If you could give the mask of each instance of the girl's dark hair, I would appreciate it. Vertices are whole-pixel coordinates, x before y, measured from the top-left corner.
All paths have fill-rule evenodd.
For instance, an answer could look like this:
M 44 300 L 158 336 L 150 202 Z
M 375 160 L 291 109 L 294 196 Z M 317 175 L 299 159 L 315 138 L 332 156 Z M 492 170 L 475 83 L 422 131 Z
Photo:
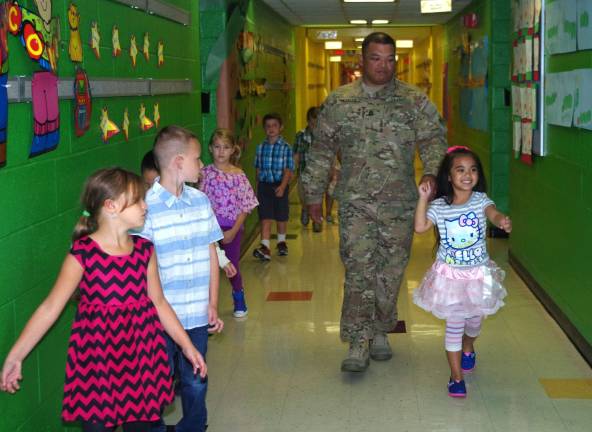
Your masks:
M 475 162 L 478 172 L 478 180 L 476 184 L 473 188 L 473 191 L 482 192 L 486 192 L 487 186 L 481 162 L 477 154 L 466 147 L 457 147 L 447 152 L 439 167 L 436 179 L 437 189 L 435 198 L 444 197 L 445 202 L 448 204 L 452 204 L 454 197 L 454 191 L 451 183 L 449 179 L 454 160 L 458 157 L 465 156 L 471 157 Z
M 97 231 L 99 227 L 99 219 L 103 205 L 107 199 L 116 200 L 124 193 L 126 200 L 125 208 L 136 203 L 145 196 L 145 187 L 141 177 L 133 173 L 118 167 L 97 170 L 86 181 L 81 199 L 83 211 L 74 229 L 72 236 L 73 241 Z
M 148 150 L 150 151 L 146 152 L 141 162 L 141 173 L 144 173 L 146 171 L 159 171 L 156 162 L 153 150 Z

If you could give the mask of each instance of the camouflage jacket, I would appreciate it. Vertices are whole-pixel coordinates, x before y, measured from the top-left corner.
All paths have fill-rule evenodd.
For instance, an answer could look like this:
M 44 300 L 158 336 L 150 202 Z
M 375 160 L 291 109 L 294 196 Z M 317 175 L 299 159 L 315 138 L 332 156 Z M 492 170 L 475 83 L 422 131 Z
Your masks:
M 342 172 L 334 194 L 338 200 L 347 201 L 366 199 L 385 201 L 410 201 L 418 199 L 414 173 L 414 157 L 417 146 L 424 166 L 424 174 L 436 174 L 438 166 L 446 150 L 446 130 L 436 108 L 424 93 L 412 86 L 395 79 L 384 88 L 371 95 L 363 88 L 361 79 L 341 87 L 328 96 L 320 110 L 317 127 L 314 131 L 313 143 L 308 156 L 306 168 L 301 178 L 305 189 L 307 203 L 321 203 L 328 179 L 328 174 L 337 152 L 341 152 Z

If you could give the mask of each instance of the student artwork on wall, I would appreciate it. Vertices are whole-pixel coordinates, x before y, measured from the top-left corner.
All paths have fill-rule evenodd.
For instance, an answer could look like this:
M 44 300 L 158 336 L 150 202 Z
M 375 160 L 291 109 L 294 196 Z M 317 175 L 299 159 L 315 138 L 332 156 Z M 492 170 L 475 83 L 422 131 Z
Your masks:
M 70 32 L 69 48 L 68 50 L 71 61 L 76 62 L 82 62 L 83 60 L 82 40 L 81 39 L 79 27 L 80 21 L 80 16 L 77 7 L 74 3 L 70 3 L 67 13 Z
M 577 46 L 578 50 L 592 49 L 592 1 L 588 0 L 577 0 Z
M 90 120 L 92 113 L 92 107 L 90 89 L 88 78 L 86 72 L 81 68 L 77 68 L 74 81 L 74 97 L 75 95 L 74 104 L 74 116 L 75 134 L 79 137 L 83 135 L 90 128 Z
M 40 65 L 45 70 L 55 71 L 57 67 L 57 62 L 59 38 L 59 20 L 51 15 L 51 0 L 42 1 L 38 0 L 36 2 L 39 10 L 38 14 L 34 13 L 15 2 L 10 3 L 8 7 L 8 29 L 12 35 L 19 37 L 29 57 Z
M 486 36 L 476 40 L 472 40 L 468 32 L 463 34 L 462 43 L 460 47 L 461 75 L 459 79 L 459 86 L 461 87 L 460 98 L 460 115 L 465 124 L 473 129 L 480 130 L 485 132 L 489 130 L 489 114 L 487 106 L 488 96 L 487 69 L 488 71 L 488 37 Z
M 7 91 L 8 75 L 8 66 L 7 15 L 7 4 L 3 2 L 0 6 L 0 167 L 5 166 L 6 162 L 7 122 L 8 124 L 8 95 Z
M 160 124 L 160 118 L 159 105 L 160 104 L 156 103 L 154 105 L 153 117 L 155 126 L 158 128 Z
M 577 51 L 577 0 L 547 0 L 545 3 L 545 50 L 546 54 L 554 54 Z
M 91 24 L 91 34 L 90 45 L 97 59 L 100 59 L 100 42 L 101 38 L 99 30 L 98 24 L 95 20 Z
M 100 128 L 102 132 L 102 138 L 104 142 L 108 141 L 111 137 L 119 133 L 121 131 L 118 127 L 114 122 L 110 120 L 108 115 L 108 111 L 106 107 L 103 107 L 101 113 Z
M 127 141 L 129 140 L 129 123 L 130 125 L 129 117 L 128 108 L 125 108 L 123 116 L 122 128 L 126 142 Z
M 59 115 L 58 92 L 58 79 L 52 72 L 46 71 L 34 73 L 31 84 L 32 102 L 34 125 L 34 133 L 30 156 L 32 157 L 55 149 L 59 141 Z
M 545 86 L 545 118 L 547 123 L 558 126 L 584 128 L 582 129 L 592 130 L 592 69 L 579 69 L 565 72 L 547 74 Z
M 163 41 L 159 41 L 158 43 L 157 50 L 157 59 L 158 57 L 157 63 L 158 67 L 162 67 L 164 64 L 164 43 Z
M 575 75 L 575 96 L 574 119 L 574 125 L 579 128 L 590 130 L 592 130 L 592 69 L 580 69 L 574 71 Z
M 150 47 L 150 43 L 149 34 L 147 33 L 144 34 L 143 43 L 143 54 L 146 61 L 149 61 L 150 57 L 150 50 L 149 52 Z
M 140 127 L 141 131 L 145 131 L 149 130 L 154 127 L 154 123 L 146 116 L 146 110 L 144 104 L 140 105 L 139 115 Z
M 136 41 L 135 35 L 132 35 L 130 39 L 130 46 L 129 53 L 131 60 L 133 69 L 134 68 L 136 67 L 138 51 Z
M 112 29 L 112 53 L 113 57 L 118 57 L 121 53 L 121 47 L 119 37 L 119 30 L 118 28 L 115 24 Z

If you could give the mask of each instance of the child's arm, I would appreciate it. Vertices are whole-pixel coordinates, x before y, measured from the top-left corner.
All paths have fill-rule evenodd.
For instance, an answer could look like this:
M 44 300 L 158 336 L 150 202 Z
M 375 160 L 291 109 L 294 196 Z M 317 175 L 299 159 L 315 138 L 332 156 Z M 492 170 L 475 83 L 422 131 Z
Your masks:
M 282 180 L 279 186 L 275 189 L 275 193 L 276 197 L 282 197 L 289 182 L 292 176 L 292 170 L 286 167 L 283 171 Z
M 238 272 L 234 266 L 226 256 L 225 252 L 219 246 L 218 242 L 215 243 L 216 252 L 218 260 L 219 267 L 223 269 L 227 276 L 229 278 L 233 277 Z
M 496 205 L 490 205 L 485 208 L 485 214 L 488 219 L 492 224 L 508 233 L 510 233 L 512 229 L 512 223 L 510 217 L 497 210 Z
M 414 224 L 415 232 L 419 233 L 423 233 L 427 231 L 433 227 L 433 222 L 427 218 L 427 210 L 428 200 L 432 193 L 432 188 L 431 183 L 427 182 L 425 183 L 421 183 L 418 187 L 419 197 L 414 217 Z
M 197 350 L 179 321 L 175 313 L 166 299 L 163 294 L 158 272 L 157 261 L 155 254 L 153 254 L 148 265 L 147 279 L 148 285 L 147 289 L 148 295 L 157 310 L 158 316 L 166 332 L 182 349 L 184 355 L 192 365 L 195 375 L 199 371 L 200 377 L 205 378 L 207 374 L 207 366 L 202 356 Z
M 209 295 L 208 318 L 208 322 L 210 326 L 208 331 L 212 333 L 216 332 L 220 333 L 223 329 L 224 325 L 223 321 L 218 316 L 218 300 L 219 280 L 218 261 L 214 243 L 209 244 L 210 266 L 210 276 Z
M 66 304 L 76 289 L 83 275 L 83 268 L 70 253 L 65 259 L 56 281 L 49 294 L 32 315 L 21 334 L 8 354 L 4 363 L 0 377 L 0 390 L 14 394 L 20 387 L 18 381 L 22 378 L 21 369 L 23 361 L 51 327 L 59 317 Z
M 233 225 L 231 229 L 223 232 L 224 238 L 222 241 L 223 244 L 227 244 L 232 242 L 236 236 L 248 215 L 246 212 L 243 212 L 238 215 L 237 219 Z

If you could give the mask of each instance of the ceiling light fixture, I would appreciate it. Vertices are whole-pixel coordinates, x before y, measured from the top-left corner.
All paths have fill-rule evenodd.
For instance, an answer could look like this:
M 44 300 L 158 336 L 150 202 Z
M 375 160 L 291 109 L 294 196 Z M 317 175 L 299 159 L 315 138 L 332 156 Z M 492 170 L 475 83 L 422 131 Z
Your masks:
M 357 38 L 355 38 L 355 42 L 363 42 L 365 38 L 361 37 Z
M 367 24 L 367 20 L 359 19 L 352 19 L 354 20 L 350 20 L 350 24 L 360 24 L 364 25 Z
M 342 49 L 342 42 L 340 41 L 326 41 L 325 44 L 325 49 Z
M 421 6 L 421 13 L 443 13 L 452 11 L 452 0 L 421 0 L 420 4 Z
M 396 40 L 396 48 L 413 48 L 413 40 Z
M 383 24 L 387 24 L 391 21 L 384 19 L 376 19 L 372 20 L 372 22 L 373 25 Z
M 330 56 L 329 59 L 330 62 L 341 62 L 342 58 L 341 56 Z

